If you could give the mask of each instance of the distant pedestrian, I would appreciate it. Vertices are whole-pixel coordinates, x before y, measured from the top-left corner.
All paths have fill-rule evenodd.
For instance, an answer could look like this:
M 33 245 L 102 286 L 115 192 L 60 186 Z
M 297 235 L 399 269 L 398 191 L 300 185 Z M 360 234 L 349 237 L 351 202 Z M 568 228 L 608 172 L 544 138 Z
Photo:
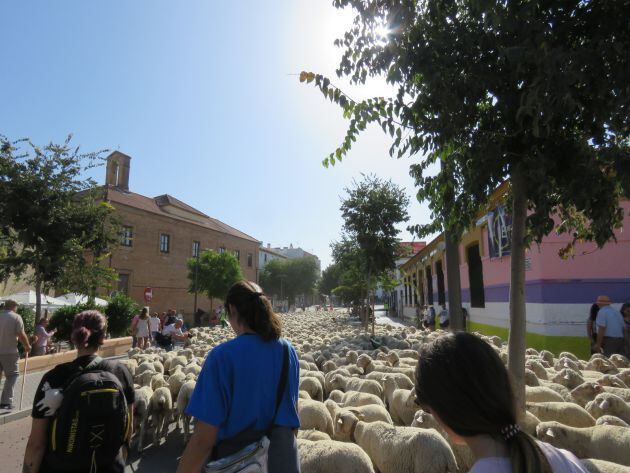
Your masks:
M 47 331 L 48 323 L 49 322 L 47 318 L 41 318 L 35 329 L 35 339 L 32 350 L 31 355 L 34 356 L 39 356 L 47 354 L 48 349 L 49 339 L 56 333 L 56 329 L 54 329 L 49 332 Z
M 139 314 L 137 314 L 132 318 L 131 325 L 132 344 L 132 348 L 136 348 L 137 346 L 137 339 L 136 335 L 137 327 L 137 323 L 139 318 Z
M 442 308 L 442 309 L 440 313 L 440 328 L 445 329 L 449 327 L 450 323 L 450 319 L 449 312 L 445 305 L 443 303 Z
M 77 358 L 73 361 L 58 365 L 44 375 L 35 394 L 32 412 L 32 425 L 24 457 L 23 472 L 59 473 L 74 472 L 122 473 L 125 469 L 124 447 L 129 441 L 132 431 L 132 412 L 135 395 L 132 376 L 126 366 L 116 361 L 104 360 L 97 356 L 99 347 L 103 344 L 107 328 L 105 316 L 96 311 L 90 310 L 79 313 L 74 319 L 71 340 L 77 348 Z
M 155 344 L 155 335 L 161 331 L 161 322 L 157 312 L 154 312 L 149 321 L 151 337 L 152 342 Z
M 622 315 L 624 319 L 625 329 L 624 340 L 625 356 L 630 358 L 630 302 L 622 304 L 621 311 Z
M 612 300 L 607 296 L 598 296 L 596 303 L 600 308 L 596 318 L 597 332 L 597 339 L 594 348 L 596 353 L 602 352 L 605 356 L 609 356 L 613 354 L 621 354 L 624 350 L 624 320 L 620 312 L 611 306 Z
M 423 324 L 425 328 L 431 331 L 434 331 L 436 326 L 436 313 L 434 308 L 432 305 L 428 305 L 425 312 L 424 317 Z
M 416 324 L 417 328 L 421 328 L 422 324 L 422 313 L 421 308 L 419 303 L 416 303 L 415 308 Z
M 597 342 L 597 326 L 596 321 L 597 315 L 599 311 L 599 306 L 597 303 L 593 303 L 590 308 L 589 312 L 589 316 L 587 320 L 587 335 L 589 339 L 591 354 L 595 354 L 594 347 Z
M 189 333 L 182 330 L 183 323 L 183 319 L 177 319 L 174 323 L 167 326 L 163 329 L 162 334 L 165 337 L 170 338 L 171 344 L 170 349 L 176 349 L 183 348 L 188 338 Z
M 148 308 L 144 307 L 142 310 L 140 315 L 136 324 L 136 334 L 137 344 L 138 348 L 143 349 L 148 348 L 150 345 L 151 336 L 150 319 L 148 312 Z
M 0 380 L 3 372 L 6 379 L 0 400 L 0 409 L 13 410 L 13 399 L 14 387 L 19 375 L 18 362 L 19 364 L 19 353 L 17 347 L 17 339 L 22 344 L 26 353 L 31 352 L 31 346 L 24 330 L 24 326 L 23 321 L 20 315 L 16 313 L 18 305 L 14 300 L 7 300 L 4 304 L 4 308 L 0 312 Z

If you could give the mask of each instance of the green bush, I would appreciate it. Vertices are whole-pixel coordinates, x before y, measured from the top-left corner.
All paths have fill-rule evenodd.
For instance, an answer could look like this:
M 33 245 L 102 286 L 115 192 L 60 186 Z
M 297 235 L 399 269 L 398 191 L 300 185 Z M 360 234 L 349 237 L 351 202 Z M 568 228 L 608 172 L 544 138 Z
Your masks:
M 123 293 L 118 293 L 110 299 L 104 313 L 107 317 L 108 321 L 108 328 L 109 332 L 112 337 L 120 337 L 130 334 L 130 327 L 132 319 L 139 311 L 139 307 L 134 300 Z
M 34 335 L 35 325 L 35 313 L 31 307 L 25 306 L 18 306 L 17 312 L 21 317 L 23 321 L 24 325 L 24 329 L 26 333 L 29 338 Z
M 72 327 L 75 316 L 79 313 L 85 310 L 97 310 L 103 314 L 105 310 L 105 307 L 87 303 L 79 304 L 61 307 L 55 311 L 50 319 L 48 330 L 57 329 L 54 340 L 59 341 L 65 341 L 70 343 L 70 338 L 72 331 Z

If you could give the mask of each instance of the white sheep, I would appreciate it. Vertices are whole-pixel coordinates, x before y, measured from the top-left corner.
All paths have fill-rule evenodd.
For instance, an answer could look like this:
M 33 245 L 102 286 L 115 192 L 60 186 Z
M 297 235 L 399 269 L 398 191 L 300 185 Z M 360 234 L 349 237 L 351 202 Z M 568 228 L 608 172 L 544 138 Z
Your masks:
M 603 386 L 611 387 L 615 387 L 624 389 L 628 389 L 628 382 L 624 381 L 620 375 L 615 375 L 607 374 L 602 376 L 597 379 L 597 383 Z
M 323 388 L 320 382 L 316 378 L 312 377 L 300 377 L 299 382 L 299 390 L 307 392 L 309 394 L 310 398 L 322 402 L 323 400 Z
M 312 400 L 300 399 L 298 402 L 298 412 L 301 428 L 306 429 L 315 429 L 324 432 L 332 437 L 334 433 L 333 426 L 333 422 L 329 412 L 323 402 Z
M 334 439 L 344 441 L 350 441 L 352 432 L 357 421 L 371 422 L 382 421 L 393 424 L 392 418 L 384 407 L 372 404 L 363 406 L 347 408 L 343 408 L 328 398 L 324 403 L 330 414 L 333 421 Z
M 398 473 L 403 472 L 426 473 L 444 473 L 457 471 L 457 467 L 455 457 L 448 444 L 437 431 L 408 427 L 396 427 L 381 421 L 369 423 L 359 421 L 356 425 L 354 435 L 357 444 L 367 453 L 381 473 Z
M 571 391 L 571 394 L 576 403 L 584 407 L 588 402 L 594 400 L 597 395 L 603 392 L 609 392 L 618 396 L 626 402 L 630 402 L 630 390 L 626 389 L 604 386 L 597 383 L 585 382 Z
M 181 419 L 183 426 L 183 439 L 185 445 L 187 443 L 190 436 L 190 428 L 191 416 L 185 412 L 191 397 L 196 385 L 195 381 L 191 380 L 185 382 L 181 387 L 178 394 L 176 407 L 178 416 L 177 417 L 177 424 Z
M 352 443 L 339 442 L 331 440 L 317 441 L 313 441 L 299 438 L 297 441 L 298 451 L 300 459 L 300 468 L 302 473 L 330 473 L 334 472 L 353 473 L 374 473 L 372 462 L 367 454 L 358 446 Z
M 384 382 L 385 395 L 390 413 L 394 422 L 399 425 L 405 425 L 409 426 L 413 420 L 416 411 L 419 410 L 419 406 L 415 402 L 415 394 L 413 390 L 398 389 L 395 379 L 388 378 Z
M 623 427 L 602 425 L 585 428 L 575 428 L 556 422 L 542 422 L 537 429 L 537 438 L 556 447 L 569 450 L 579 458 L 590 458 L 603 460 L 624 465 L 630 465 L 630 429 Z
M 609 425 L 625 427 L 630 427 L 630 425 L 621 419 L 615 416 L 611 415 L 603 415 L 596 420 L 596 425 Z
M 353 391 L 347 392 L 345 393 L 339 390 L 334 390 L 330 393 L 329 398 L 341 406 L 346 407 L 356 407 L 370 404 L 374 404 L 385 407 L 383 402 L 380 397 L 372 394 Z
M 570 390 L 578 386 L 584 382 L 584 379 L 582 375 L 576 371 L 569 368 L 565 368 L 560 371 L 552 379 L 553 382 L 564 386 Z
M 134 432 L 136 432 L 137 449 L 138 453 L 142 452 L 143 445 L 149 416 L 149 407 L 153 392 L 149 386 L 145 386 L 135 390 L 134 411 L 133 415 L 134 425 Z
M 353 391 L 368 393 L 373 394 L 381 398 L 383 395 L 383 390 L 378 382 L 372 380 L 356 378 L 349 378 L 338 374 L 333 376 L 330 383 L 332 390 L 338 389 L 344 391 L 344 392 Z
M 630 423 L 630 406 L 622 399 L 618 396 L 611 393 L 605 392 L 597 395 L 594 400 L 590 402 L 586 405 L 586 409 L 593 417 L 598 418 L 604 415 L 613 415 L 621 419 L 626 423 Z
M 626 466 L 602 460 L 592 459 L 583 459 L 579 461 L 586 469 L 590 473 L 628 473 L 630 470 L 630 468 Z
M 315 441 L 332 440 L 328 434 L 319 431 L 315 429 L 311 429 L 305 430 L 300 429 L 298 432 L 297 438 L 300 439 Z
M 164 436 L 165 436 L 168 430 L 168 423 L 173 411 L 173 403 L 170 391 L 167 387 L 161 387 L 154 391 L 149 404 L 149 412 L 152 418 L 153 424 L 155 429 L 153 442 L 155 447 L 159 445 L 159 439 Z
M 545 386 L 526 386 L 526 401 L 531 402 L 563 402 L 564 400 L 562 396 L 552 389 Z
M 595 425 L 595 419 L 583 408 L 577 404 L 566 402 L 551 402 L 531 403 L 527 402 L 526 406 L 528 411 L 538 418 L 541 422 L 553 421 L 557 421 L 569 426 L 578 427 L 589 427 Z

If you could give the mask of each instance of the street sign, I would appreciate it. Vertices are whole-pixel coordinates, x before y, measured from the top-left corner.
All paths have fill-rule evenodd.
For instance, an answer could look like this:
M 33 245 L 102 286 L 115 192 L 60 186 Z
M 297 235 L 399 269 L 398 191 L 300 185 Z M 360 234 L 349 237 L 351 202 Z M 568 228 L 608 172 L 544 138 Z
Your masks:
M 144 291 L 144 298 L 147 303 L 151 302 L 153 294 L 152 288 L 151 287 L 147 287 Z

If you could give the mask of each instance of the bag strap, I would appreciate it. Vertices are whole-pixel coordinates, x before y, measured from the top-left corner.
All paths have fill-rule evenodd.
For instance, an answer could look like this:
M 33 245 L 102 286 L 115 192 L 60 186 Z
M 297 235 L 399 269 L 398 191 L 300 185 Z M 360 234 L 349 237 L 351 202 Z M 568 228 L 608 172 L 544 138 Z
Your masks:
M 283 340 L 281 340 L 284 349 L 283 352 L 283 362 L 281 374 L 280 379 L 277 390 L 276 398 L 276 402 L 274 414 L 270 425 L 268 431 L 272 429 L 280 406 L 282 401 L 283 395 L 286 388 L 288 378 L 289 360 L 289 347 L 287 343 Z
M 70 376 L 64 385 L 64 390 L 77 378 L 81 375 L 89 371 L 97 370 L 102 362 L 103 360 L 101 357 L 97 356 L 92 360 L 84 367 L 79 365 L 77 372 Z

